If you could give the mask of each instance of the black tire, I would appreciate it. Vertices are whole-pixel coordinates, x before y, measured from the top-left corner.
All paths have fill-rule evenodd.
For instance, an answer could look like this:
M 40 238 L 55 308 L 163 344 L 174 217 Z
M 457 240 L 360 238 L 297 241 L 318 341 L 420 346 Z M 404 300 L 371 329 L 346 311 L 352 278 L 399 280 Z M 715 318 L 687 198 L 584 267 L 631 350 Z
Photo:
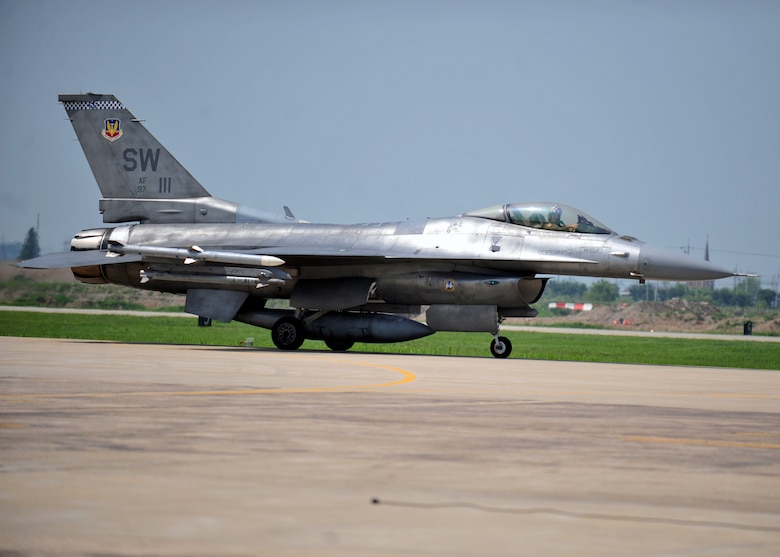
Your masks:
M 511 354 L 512 350 L 512 345 L 510 341 L 505 337 L 499 337 L 491 342 L 490 349 L 493 356 L 497 358 L 507 358 Z
M 333 351 L 338 352 L 346 352 L 354 345 L 354 341 L 349 340 L 337 339 L 327 339 L 323 342 L 325 342 L 326 346 Z
M 301 347 L 305 339 L 305 331 L 303 325 L 300 320 L 290 316 L 286 316 L 279 319 L 274 325 L 271 332 L 272 340 L 279 350 L 296 350 Z

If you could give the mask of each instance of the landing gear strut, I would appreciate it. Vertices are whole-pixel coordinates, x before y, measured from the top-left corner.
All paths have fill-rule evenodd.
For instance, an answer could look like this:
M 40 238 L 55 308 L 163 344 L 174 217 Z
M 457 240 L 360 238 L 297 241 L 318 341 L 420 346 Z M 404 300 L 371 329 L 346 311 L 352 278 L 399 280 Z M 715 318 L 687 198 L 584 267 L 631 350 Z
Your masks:
M 497 358 L 507 358 L 511 353 L 512 349 L 512 345 L 508 338 L 496 334 L 492 342 L 491 341 L 490 349 L 493 356 Z

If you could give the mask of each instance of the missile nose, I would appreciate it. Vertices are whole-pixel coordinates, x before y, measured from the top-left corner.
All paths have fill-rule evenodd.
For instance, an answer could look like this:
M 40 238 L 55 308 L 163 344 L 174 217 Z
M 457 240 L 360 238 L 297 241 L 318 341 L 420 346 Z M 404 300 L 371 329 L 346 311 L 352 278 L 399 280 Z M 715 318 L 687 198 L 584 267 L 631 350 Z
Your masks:
M 697 281 L 713 280 L 733 276 L 733 272 L 704 260 L 699 260 L 681 252 L 645 244 L 640 250 L 640 273 L 645 279 L 656 280 Z

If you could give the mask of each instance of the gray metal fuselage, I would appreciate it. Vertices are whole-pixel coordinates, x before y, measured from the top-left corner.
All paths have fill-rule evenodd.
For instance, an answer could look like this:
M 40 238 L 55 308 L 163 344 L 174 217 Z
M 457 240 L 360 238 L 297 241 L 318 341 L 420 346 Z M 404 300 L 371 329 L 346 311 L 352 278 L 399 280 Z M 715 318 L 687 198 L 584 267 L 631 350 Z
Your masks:
M 344 225 L 296 223 L 286 224 L 156 224 L 121 226 L 111 231 L 110 240 L 132 245 L 189 247 L 195 245 L 204 248 L 279 255 L 286 261 L 280 268 L 292 277 L 285 284 L 258 289 L 248 285 L 247 292 L 265 298 L 288 298 L 297 279 L 321 279 L 351 277 L 367 277 L 376 280 L 379 297 L 385 289 L 391 294 L 386 302 L 416 304 L 443 303 L 443 299 L 451 299 L 453 303 L 492 303 L 478 298 L 463 300 L 458 298 L 458 289 L 447 290 L 436 288 L 434 295 L 408 290 L 396 292 L 395 284 L 411 273 L 464 273 L 489 276 L 532 277 L 536 274 L 584 275 L 597 277 L 636 278 L 640 276 L 641 241 L 612 234 L 592 234 L 534 229 L 475 217 L 455 217 L 391 223 Z M 112 282 L 170 292 L 183 292 L 192 287 L 192 283 L 171 282 L 141 285 L 138 274 L 119 271 L 125 265 L 112 265 L 110 276 Z M 222 274 L 231 269 L 221 266 L 172 264 L 168 258 L 156 262 L 151 258 L 144 264 L 151 270 L 174 273 Z M 252 268 L 236 268 L 231 271 L 249 276 Z

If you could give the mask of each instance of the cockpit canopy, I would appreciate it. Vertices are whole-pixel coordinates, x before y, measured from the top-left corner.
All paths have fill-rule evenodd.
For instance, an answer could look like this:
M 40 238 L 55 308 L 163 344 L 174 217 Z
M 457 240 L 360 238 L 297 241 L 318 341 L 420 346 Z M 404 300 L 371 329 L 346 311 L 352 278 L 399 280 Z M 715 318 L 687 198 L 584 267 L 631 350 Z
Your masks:
M 501 205 L 466 213 L 462 216 L 469 216 L 489 219 L 532 228 L 593 234 L 613 234 L 610 229 L 592 217 L 577 209 L 566 205 L 544 202 L 531 202 Z

